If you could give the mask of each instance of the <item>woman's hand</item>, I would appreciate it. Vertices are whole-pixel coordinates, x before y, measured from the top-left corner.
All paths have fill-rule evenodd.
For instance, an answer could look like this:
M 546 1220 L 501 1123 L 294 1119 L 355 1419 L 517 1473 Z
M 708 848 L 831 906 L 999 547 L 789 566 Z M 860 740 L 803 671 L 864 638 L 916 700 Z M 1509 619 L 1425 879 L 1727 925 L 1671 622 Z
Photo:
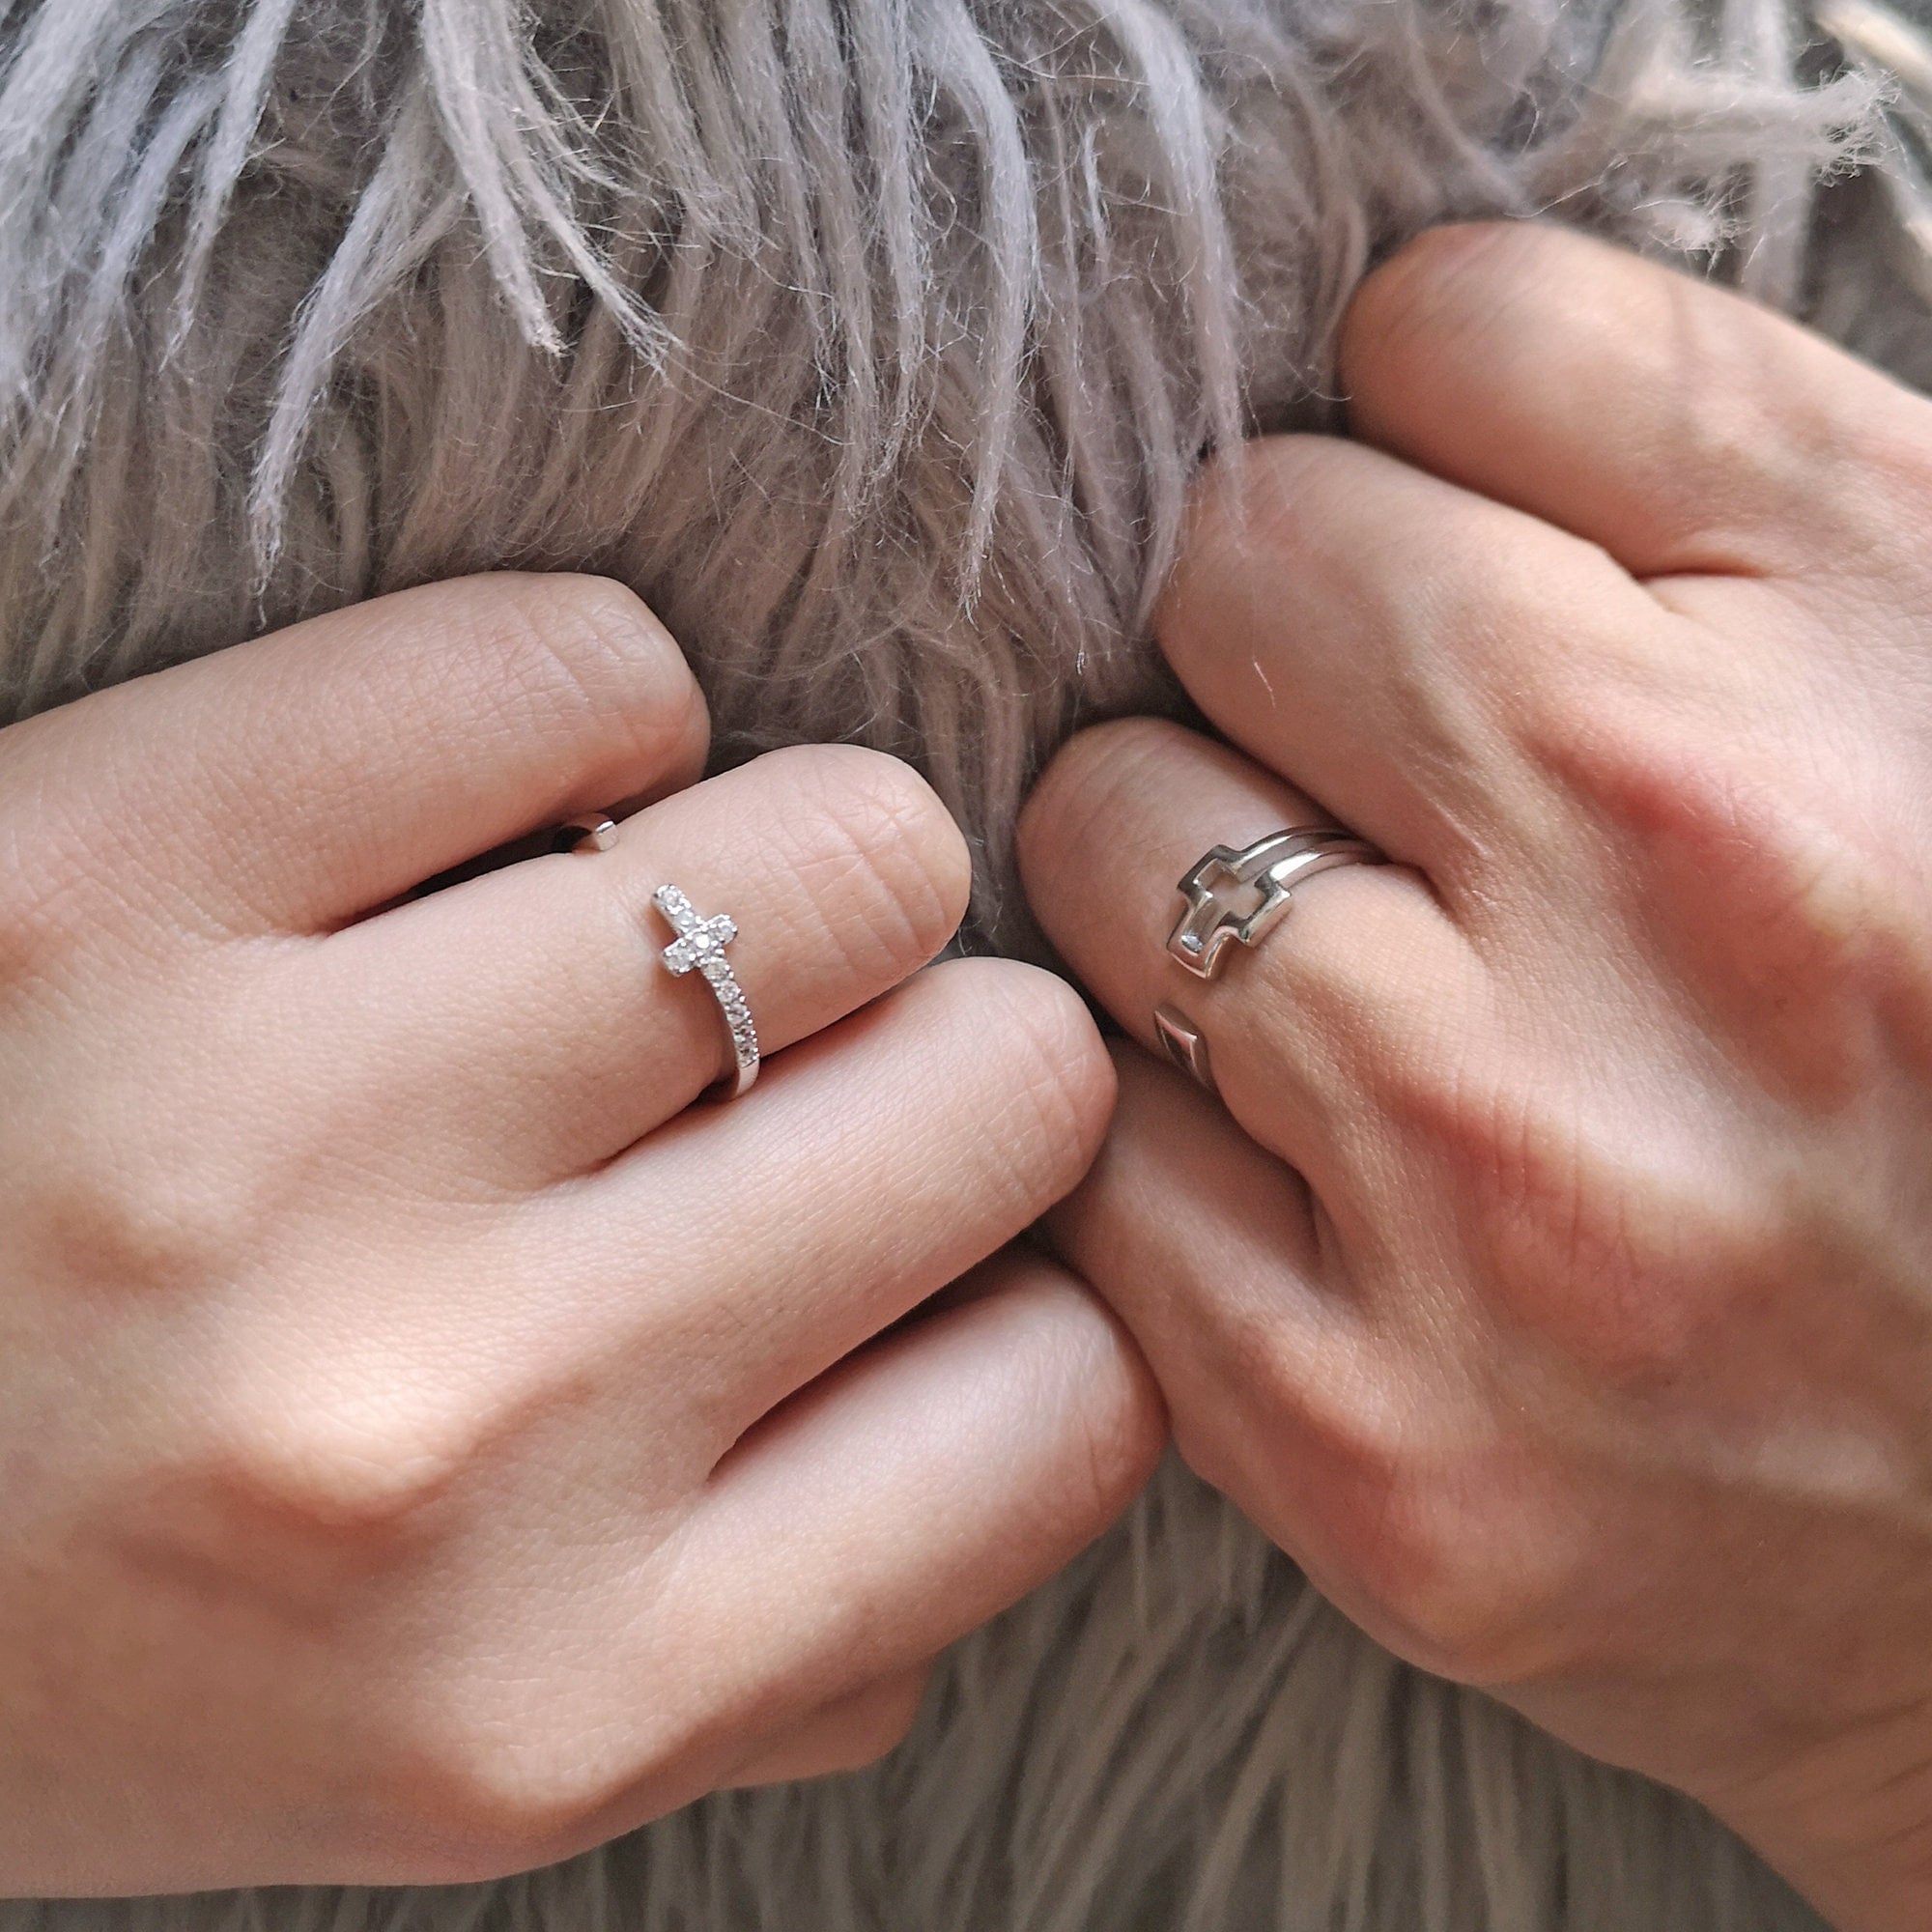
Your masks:
M 0 736 L 0 1894 L 151 1890 L 278 1882 L 476 1878 L 579 1850 L 721 1783 L 829 1770 L 875 1756 L 908 1724 L 928 1657 L 1066 1560 L 1122 1506 L 1159 1448 L 1159 1406 L 1130 1347 L 1083 1290 L 1045 1261 L 998 1262 L 943 1311 L 864 1345 L 1028 1225 L 1089 1162 L 1113 1093 L 1107 1060 L 1075 996 L 1045 974 L 995 961 L 919 969 L 952 934 L 968 891 L 964 842 L 928 789 L 899 763 L 848 747 L 780 753 L 699 785 L 706 719 L 682 657 L 635 598 L 595 580 L 491 578 L 392 597 L 81 701 Z M 773 1063 L 742 1100 L 690 1107 L 730 1056 L 704 983 L 665 971 L 651 890 L 668 880 L 743 927 L 732 957 Z M 412 886 L 532 827 L 642 796 L 613 850 L 545 856 L 406 900 Z
M 1429 236 L 1365 284 L 1343 355 L 1357 442 L 1296 436 L 1259 442 L 1214 466 L 1159 619 L 1165 648 L 1195 699 L 1239 750 L 1146 721 L 1093 729 L 1062 753 L 1028 810 L 1022 853 L 1037 912 L 1074 968 L 1148 1047 L 1157 1003 L 1179 1005 L 1208 1039 L 1226 1111 L 1169 1065 L 1126 1049 L 1119 1121 L 1093 1178 L 1052 1220 L 1063 1252 L 1114 1300 L 1154 1363 L 1183 1449 L 1371 1632 L 1422 1665 L 1484 1686 L 1582 1748 L 1670 1781 L 1711 1804 L 1849 1927 L 1923 1931 L 1932 1905 L 1932 405 L 1746 302 L 1579 240 L 1534 228 L 1471 227 Z M 1329 811 L 1401 862 L 1311 878 L 1273 932 L 1205 985 L 1163 952 L 1178 877 L 1213 843 L 1238 845 Z

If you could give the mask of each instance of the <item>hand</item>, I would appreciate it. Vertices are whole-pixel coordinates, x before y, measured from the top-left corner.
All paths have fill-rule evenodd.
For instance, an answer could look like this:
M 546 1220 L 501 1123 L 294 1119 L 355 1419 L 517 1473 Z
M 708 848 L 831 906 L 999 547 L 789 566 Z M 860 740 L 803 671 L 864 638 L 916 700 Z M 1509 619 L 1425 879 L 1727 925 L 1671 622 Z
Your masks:
M 595 580 L 491 578 L 404 594 L 91 697 L 0 734 L 0 1894 L 471 1879 L 565 1856 L 723 1783 L 831 1770 L 877 1755 L 905 1729 L 930 1655 L 1060 1566 L 1126 1502 L 1159 1448 L 1158 1400 L 1110 1316 L 1053 1264 L 1009 1258 L 925 1318 L 864 1345 L 1030 1224 L 1088 1163 L 1112 1098 L 1108 1062 L 1077 999 L 1044 973 L 986 960 L 916 971 L 952 932 L 968 890 L 963 839 L 908 768 L 851 747 L 781 752 L 702 784 L 704 708 L 675 646 L 629 594 Z M 728 1059 L 719 1009 L 701 981 L 664 971 L 650 891 L 668 880 L 743 926 L 732 955 L 769 1053 L 788 1047 L 742 1100 L 689 1106 Z M 612 851 L 547 855 L 411 898 L 410 888 L 492 846 L 612 799 L 647 797 Z
M 1069 962 L 1146 1047 L 1156 1003 L 1177 1003 L 1207 1036 L 1225 1110 L 1166 1063 L 1124 1049 L 1118 1122 L 1092 1179 L 1050 1221 L 1061 1250 L 1112 1299 L 1151 1356 L 1184 1452 L 1375 1635 L 1423 1666 L 1485 1687 L 1580 1747 L 1702 1798 L 1850 1928 L 1932 1924 L 1932 405 L 1743 300 L 1556 231 L 1490 225 L 1436 232 L 1368 279 L 1342 352 L 1355 441 L 1285 436 L 1232 453 L 1208 475 L 1158 623 L 1165 650 L 1195 700 L 1239 750 L 1146 721 L 1090 730 L 1062 753 L 1028 809 L 1021 852 L 1036 911 Z M 1203 852 L 1331 813 L 1401 862 L 1309 879 L 1279 926 L 1207 986 L 1164 954 L 1177 879 Z

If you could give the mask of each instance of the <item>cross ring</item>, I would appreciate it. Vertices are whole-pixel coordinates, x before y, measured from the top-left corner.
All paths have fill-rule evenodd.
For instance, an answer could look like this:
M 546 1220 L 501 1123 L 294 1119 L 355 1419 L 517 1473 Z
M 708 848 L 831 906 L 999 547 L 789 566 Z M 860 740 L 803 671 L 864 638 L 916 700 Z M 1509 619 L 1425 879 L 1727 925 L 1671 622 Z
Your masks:
M 1178 884 L 1185 907 L 1167 938 L 1166 950 L 1173 958 L 1201 980 L 1213 980 L 1225 962 L 1225 949 L 1232 940 L 1253 948 L 1287 912 L 1293 887 L 1312 875 L 1343 865 L 1386 863 L 1380 849 L 1337 826 L 1315 825 L 1286 829 L 1239 849 L 1216 845 Z M 1163 1002 L 1154 1012 L 1154 1029 L 1170 1059 L 1210 1092 L 1217 1092 L 1205 1033 L 1179 1006 Z
M 696 970 L 706 981 L 717 1000 L 728 1031 L 735 1067 L 720 1084 L 721 1097 L 737 1097 L 747 1092 L 756 1079 L 760 1062 L 759 1043 L 749 1007 L 724 950 L 738 936 L 735 923 L 728 915 L 700 916 L 685 894 L 675 886 L 666 885 L 655 890 L 651 900 L 677 937 L 661 953 L 668 972 L 680 977 Z
M 1315 874 L 1348 864 L 1385 864 L 1385 855 L 1371 843 L 1337 826 L 1301 826 L 1275 833 L 1242 849 L 1216 845 L 1178 884 L 1186 906 L 1165 942 L 1169 954 L 1199 979 L 1213 980 L 1221 968 L 1230 940 L 1253 948 L 1287 912 L 1293 887 Z

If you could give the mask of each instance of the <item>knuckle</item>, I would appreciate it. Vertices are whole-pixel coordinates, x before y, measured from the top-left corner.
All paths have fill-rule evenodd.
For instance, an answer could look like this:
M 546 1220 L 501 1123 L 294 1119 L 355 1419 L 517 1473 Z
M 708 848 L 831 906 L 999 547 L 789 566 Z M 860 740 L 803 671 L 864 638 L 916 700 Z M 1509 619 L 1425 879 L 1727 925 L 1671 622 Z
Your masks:
M 1279 1489 L 1293 1474 L 1292 1463 L 1304 1459 L 1325 1471 L 1333 1496 L 1380 1498 L 1392 1492 L 1406 1474 L 1406 1409 L 1397 1381 L 1374 1385 L 1354 1376 L 1331 1379 L 1312 1376 L 1302 1350 L 1281 1318 L 1263 1302 L 1252 1307 L 1243 1327 L 1219 1338 L 1234 1374 L 1217 1376 L 1217 1385 L 1238 1389 L 1255 1426 L 1229 1435 L 1236 1453 L 1262 1456 L 1265 1466 L 1245 1473 L 1261 1494 Z M 1345 1519 L 1351 1523 L 1369 1520 L 1368 1514 L 1350 1508 Z
M 1733 814 L 1743 796 L 1734 780 L 1736 754 L 1719 752 L 1650 699 L 1626 691 L 1619 696 L 1599 689 L 1595 704 L 1577 704 L 1540 721 L 1547 728 L 1522 736 L 1541 765 L 1612 832 L 1646 845 L 1690 836 L 1702 845 L 1734 838 Z
M 1692 1370 L 1760 1282 L 1785 1235 L 1791 1211 L 1764 1189 L 1734 1179 L 1697 1146 L 1676 1147 L 1653 1119 L 1639 1135 L 1598 1128 L 1581 1106 L 1515 1071 L 1444 1083 L 1406 1116 L 1433 1145 L 1487 1297 L 1521 1331 L 1600 1379 L 1634 1391 L 1668 1386 Z
M 1560 558 L 1544 543 L 1494 541 L 1493 512 L 1480 505 L 1465 513 L 1473 522 L 1446 514 L 1428 534 L 1415 533 L 1424 548 L 1416 568 L 1440 590 L 1431 594 L 1435 623 L 1446 622 L 1479 663 L 1507 662 L 1516 678 L 1551 677 L 1557 693 L 1572 694 L 1576 676 L 1588 675 L 1583 691 L 1593 696 L 1605 674 L 1600 668 L 1628 654 L 1621 635 L 1628 627 L 1627 576 L 1603 549 L 1581 538 L 1562 536 Z M 1553 613 L 1560 611 L 1573 636 L 1577 612 L 1594 612 L 1609 605 L 1617 621 L 1596 624 L 1567 651 L 1549 649 Z M 1427 649 L 1426 640 L 1417 639 L 1418 657 Z
M 1691 840 L 1728 847 L 1754 914 L 1746 944 L 1758 950 L 1773 949 L 1790 995 L 1829 997 L 1865 984 L 1873 937 L 1899 925 L 1913 893 L 1901 867 L 1894 867 L 1883 852 L 1822 815 L 1773 802 L 1768 787 L 1733 787 L 1715 800 L 1711 821 L 1692 829 Z
M 857 746 L 799 747 L 767 755 L 808 807 L 791 821 L 796 871 L 807 890 L 813 915 L 851 975 L 868 982 L 894 980 L 910 966 L 924 963 L 948 942 L 963 916 L 971 882 L 970 859 L 963 836 L 934 791 L 913 768 L 896 758 Z
M 1897 912 L 1901 882 L 1893 879 L 1882 854 L 1830 818 L 1795 801 L 1786 782 L 1719 762 L 1686 771 L 1688 759 L 1665 759 L 1651 777 L 1651 839 L 1667 838 L 1700 870 L 1704 862 L 1723 860 L 1743 887 L 1739 911 L 1753 910 L 1751 944 L 1762 944 L 1782 933 L 1787 971 L 1795 967 L 1820 985 L 1846 978 L 1855 966 L 1863 937 Z
M 1284 506 L 1293 503 L 1296 459 L 1311 440 L 1293 435 L 1260 436 L 1211 453 L 1191 482 L 1186 496 L 1182 545 L 1161 607 L 1164 615 L 1174 615 L 1195 586 L 1212 582 L 1254 543 L 1257 510 L 1264 511 L 1272 522 L 1281 522 Z
M 742 1761 L 731 1776 L 734 1783 L 769 1781 L 775 1775 L 788 1781 L 856 1771 L 877 1764 L 903 1744 L 917 1721 L 926 1691 L 929 1671 L 924 1669 L 871 1684 L 824 1707 L 814 1719 L 778 1740 L 783 1763 L 782 1771 L 770 1762 L 771 1739 L 752 1761 L 756 1768 L 749 1781 L 744 1776 L 747 1767 Z
M 1320 1495 L 1330 1498 L 1377 1493 L 1398 1474 L 1400 1387 L 1395 1380 L 1366 1381 L 1334 1357 L 1310 1351 L 1306 1329 L 1290 1313 L 1291 1285 L 1261 1276 L 1217 1302 L 1212 1321 L 1195 1323 L 1187 1337 L 1187 1379 L 1168 1382 L 1175 1443 L 1186 1464 L 1210 1485 L 1239 1501 L 1283 1543 L 1293 1543 L 1297 1509 L 1283 1500 L 1307 1491 L 1309 1469 L 1321 1470 Z M 1344 1527 L 1357 1515 L 1351 1505 L 1341 1512 Z
M 1825 530 L 1844 561 L 1868 557 L 1885 513 L 1869 469 L 1894 446 L 1892 427 L 1870 422 L 1880 412 L 1846 409 L 1840 383 L 1821 384 L 1808 364 L 1818 346 L 1681 275 L 1661 282 L 1669 299 L 1663 327 L 1653 334 L 1657 356 L 1652 382 L 1662 420 L 1659 436 L 1672 457 L 1650 472 L 1658 521 L 1706 533 L 1701 547 L 1717 563 L 1750 571 L 1799 565 Z M 1799 540 L 1778 535 L 1786 525 Z
M 639 680 L 659 695 L 695 682 L 683 658 L 664 626 L 638 596 L 613 579 L 584 574 L 537 575 L 510 573 L 494 580 L 503 590 L 509 613 L 561 673 L 602 688 L 622 681 Z
M 911 1734 L 920 1715 L 927 1691 L 925 1675 L 891 1686 L 868 1710 L 848 1759 L 837 1768 L 856 1770 L 874 1764 L 899 1747 Z
M 32 997 L 67 982 L 76 962 L 126 909 L 125 895 L 108 881 L 100 861 L 101 840 L 88 838 L 83 827 L 52 802 L 8 799 L 5 820 L 0 823 L 0 997 Z
M 1494 1499 L 1476 1511 L 1438 1482 L 1413 1479 L 1390 1486 L 1355 1554 L 1358 1577 L 1386 1622 L 1391 1646 L 1431 1673 L 1460 1682 L 1496 1687 L 1521 1681 L 1548 1667 L 1553 1633 L 1561 1630 L 1562 1589 L 1546 1557 L 1523 1555 L 1520 1540 L 1497 1529 Z
M 1628 1184 L 1635 1178 L 1591 1144 L 1582 1122 L 1562 1100 L 1514 1069 L 1464 1069 L 1435 1079 L 1426 1074 L 1410 1078 L 1399 1111 L 1406 1127 L 1431 1148 L 1464 1216 L 1476 1223 L 1483 1252 L 1493 1264 L 1511 1249 L 1531 1248 L 1536 1265 L 1506 1270 L 1546 1291 L 1547 1280 L 1588 1278 L 1596 1288 L 1628 1268 Z
M 1192 740 L 1192 734 L 1165 720 L 1138 717 L 1094 724 L 1076 733 L 1060 748 L 1038 779 L 1019 819 L 1017 848 L 1021 865 L 1031 881 L 1044 882 L 1080 864 L 1123 799 L 1149 795 L 1144 787 L 1149 775 L 1171 770 L 1177 757 Z
M 1151 1368 L 1132 1346 L 1116 1336 L 1107 1358 L 1112 1382 L 1093 1401 L 1085 1416 L 1085 1461 L 1095 1525 L 1103 1526 L 1114 1520 L 1151 1477 L 1166 1446 L 1169 1434 L 1167 1408 Z
M 1177 1439 L 1190 1464 L 1216 1486 L 1256 1502 L 1261 1520 L 1282 1532 L 1307 1533 L 1372 1617 L 1373 1632 L 1414 1663 L 1463 1681 L 1503 1682 L 1523 1673 L 1561 1590 L 1568 1551 L 1559 1536 L 1520 1528 L 1537 1518 L 1535 1494 L 1482 1409 L 1463 1423 L 1443 1417 L 1439 1389 L 1416 1390 L 1416 1372 L 1383 1360 L 1373 1371 L 1316 1374 L 1276 1323 L 1256 1322 L 1242 1342 L 1239 1378 L 1218 1378 L 1214 1386 L 1237 1390 L 1238 1414 L 1177 1417 Z
M 266 1205 L 217 1158 L 130 1140 L 124 1109 L 150 1104 L 144 1094 L 111 1094 L 71 1097 L 62 1119 L 43 1122 L 39 1145 L 22 1152 L 36 1208 L 21 1236 L 73 1283 L 131 1300 L 207 1291 L 237 1279 L 260 1245 Z
M 1039 1497 L 1051 1532 L 1085 1540 L 1113 1520 L 1149 1477 L 1167 1440 L 1166 1409 L 1148 1364 L 1091 1289 L 1056 1271 L 1009 1288 L 1007 1297 L 1024 1296 L 1030 1304 L 1028 1332 L 1045 1407 L 1065 1418 L 1064 1478 Z
M 1319 559 L 1323 549 L 1321 530 L 1362 465 L 1365 452 L 1329 436 L 1282 434 L 1256 438 L 1212 456 L 1190 487 L 1179 557 L 1154 612 L 1154 628 L 1168 653 L 1181 660 L 1198 650 L 1211 650 L 1230 622 L 1278 622 L 1277 585 L 1256 563 L 1272 556 Z M 1249 600 L 1258 596 L 1271 600 L 1267 609 L 1254 609 Z
M 593 1728 L 577 1729 L 561 1721 L 538 1697 L 536 1684 L 519 1695 L 488 1684 L 452 1688 L 446 1677 L 412 1700 L 406 1733 L 389 1740 L 391 1812 L 407 1822 L 411 1840 L 440 1847 L 440 1862 L 474 1879 L 494 1878 L 550 1862 L 575 1849 L 586 1823 L 608 1808 L 642 1775 L 629 1766 L 614 1768 Z
M 1495 692 L 1492 713 L 1505 742 L 1533 776 L 1592 807 L 1668 751 L 1679 725 L 1651 693 L 1659 688 L 1658 670 L 1666 659 L 1684 660 L 1683 639 L 1666 621 L 1662 638 L 1643 624 L 1594 624 L 1568 648 L 1520 653 L 1507 689 Z M 1580 612 L 1599 608 L 1580 585 L 1572 586 L 1566 600 Z
M 1633 871 L 1645 882 L 1637 912 L 1644 926 L 1722 1009 L 1720 1017 L 1732 1030 L 1781 1032 L 1779 1015 L 1809 1006 L 1812 1031 L 1856 1064 L 1860 1018 L 1889 959 L 1925 923 L 1925 892 L 1915 867 L 1886 837 L 1855 819 L 1856 806 L 1823 797 L 1825 786 L 1796 786 L 1793 761 L 1713 746 L 1708 736 L 1631 706 L 1608 705 L 1559 748 L 1547 748 L 1546 759 L 1619 849 L 1641 860 Z
M 1650 512 L 1656 527 L 1694 534 L 1695 552 L 1680 551 L 1672 566 L 1798 578 L 1813 573 L 1821 549 L 1834 557 L 1833 574 L 1857 575 L 1884 549 L 1889 493 L 1874 488 L 1873 467 L 1887 469 L 1899 443 L 1895 425 L 1909 417 L 1914 435 L 1923 433 L 1916 400 L 1890 410 L 1847 408 L 1843 373 L 1822 382 L 1814 360 L 1822 347 L 1778 321 L 1682 274 L 1658 278 L 1645 384 L 1655 413 L 1654 446 L 1669 456 L 1647 469 Z
M 500 1426 L 481 1401 L 432 1400 L 395 1380 L 368 1383 L 353 1391 L 320 1385 L 310 1367 L 292 1389 L 270 1374 L 234 1391 L 223 1407 L 212 1461 L 219 1490 L 245 1513 L 323 1535 L 355 1539 L 403 1533 L 447 1492 Z
M 1861 417 L 1858 426 L 1864 436 L 1858 452 L 1864 468 L 1855 500 L 1870 515 L 1873 528 L 1885 541 L 1868 557 L 1856 554 L 1857 560 L 1877 566 L 1889 592 L 1907 595 L 1921 610 L 1924 598 L 1923 531 L 1932 514 L 1932 408 L 1921 395 L 1900 390 L 1897 410 L 1889 414 L 1871 413 Z
M 1534 751 L 1548 740 L 1562 744 L 1602 709 L 1607 695 L 1646 675 L 1653 644 L 1647 611 L 1620 568 L 1598 546 L 1569 535 L 1532 542 L 1498 540 L 1497 512 L 1485 504 L 1446 510 L 1425 529 L 1404 528 L 1402 573 L 1385 573 L 1375 588 L 1374 623 L 1408 671 L 1395 699 L 1436 785 L 1449 797 L 1467 796 L 1471 747 L 1492 745 Z M 1402 587 L 1405 582 L 1425 582 L 1428 594 L 1419 598 Z M 1552 650 L 1552 634 L 1575 639 Z

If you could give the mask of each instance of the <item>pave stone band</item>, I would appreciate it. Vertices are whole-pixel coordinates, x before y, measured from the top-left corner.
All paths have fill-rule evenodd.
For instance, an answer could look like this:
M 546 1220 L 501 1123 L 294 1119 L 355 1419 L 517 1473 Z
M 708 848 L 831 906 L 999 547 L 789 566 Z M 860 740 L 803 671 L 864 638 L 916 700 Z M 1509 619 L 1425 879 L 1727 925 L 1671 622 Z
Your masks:
M 737 1097 L 749 1090 L 757 1076 L 760 1061 L 759 1043 L 750 1009 L 724 951 L 738 936 L 735 923 L 728 915 L 700 916 L 685 894 L 675 886 L 666 885 L 655 890 L 652 902 L 677 936 L 663 952 L 664 962 L 672 975 L 681 977 L 697 970 L 715 995 L 728 1030 L 736 1068 L 721 1084 L 724 1097 Z

